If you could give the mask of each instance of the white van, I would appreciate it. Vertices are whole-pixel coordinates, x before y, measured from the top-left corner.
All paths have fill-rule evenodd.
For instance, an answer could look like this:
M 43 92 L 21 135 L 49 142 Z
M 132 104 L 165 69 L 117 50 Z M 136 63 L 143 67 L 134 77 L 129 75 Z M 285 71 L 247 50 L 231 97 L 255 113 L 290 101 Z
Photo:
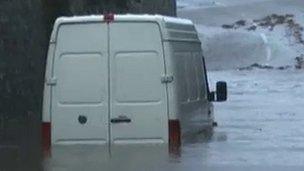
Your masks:
M 221 81 L 217 85 L 217 92 L 209 92 L 206 70 L 200 42 L 193 23 L 189 20 L 166 17 L 155 15 L 100 15 L 100 16 L 66 17 L 57 19 L 50 41 L 47 63 L 44 93 L 43 114 L 43 138 L 44 148 L 48 150 L 51 145 L 62 144 L 66 145 L 75 144 L 107 144 L 162 143 L 180 143 L 181 137 L 212 127 L 214 121 L 212 101 L 225 101 L 227 96 L 226 83 Z

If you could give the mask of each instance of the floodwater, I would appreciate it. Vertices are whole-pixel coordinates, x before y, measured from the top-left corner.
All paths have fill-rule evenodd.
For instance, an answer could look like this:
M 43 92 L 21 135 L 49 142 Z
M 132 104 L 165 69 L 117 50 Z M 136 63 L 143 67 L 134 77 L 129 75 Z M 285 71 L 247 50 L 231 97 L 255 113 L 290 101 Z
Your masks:
M 304 146 L 303 142 L 304 138 L 304 131 L 302 127 L 304 124 L 303 106 L 304 98 L 304 77 L 303 70 L 257 70 L 249 71 L 235 71 L 227 72 L 223 71 L 213 72 L 209 75 L 212 80 L 227 80 L 230 92 L 229 101 L 215 106 L 216 119 L 219 123 L 219 127 L 217 128 L 212 142 L 202 145 L 200 149 L 204 149 L 208 152 L 209 156 L 205 161 L 207 165 L 242 165 L 283 166 L 300 166 L 304 164 Z
M 219 126 L 215 128 L 212 136 L 208 136 L 201 134 L 185 141 L 179 151 L 169 154 L 166 146 L 121 146 L 113 147 L 110 153 L 107 150 L 100 147 L 89 146 L 83 147 L 78 146 L 70 147 L 55 147 L 52 155 L 52 159 L 45 162 L 45 166 L 46 170 L 110 170 L 139 171 L 146 170 L 150 171 L 193 170 L 261 170 L 259 169 L 267 170 L 271 169 L 276 170 L 301 170 L 304 166 L 304 129 L 301 128 L 304 126 L 303 101 L 304 103 L 304 76 L 303 71 L 297 71 L 292 69 L 284 70 L 253 70 L 249 71 L 214 71 L 209 73 L 211 87 L 214 87 L 214 83 L 219 80 L 227 80 L 229 87 L 229 100 L 224 103 L 215 103 L 215 116 Z

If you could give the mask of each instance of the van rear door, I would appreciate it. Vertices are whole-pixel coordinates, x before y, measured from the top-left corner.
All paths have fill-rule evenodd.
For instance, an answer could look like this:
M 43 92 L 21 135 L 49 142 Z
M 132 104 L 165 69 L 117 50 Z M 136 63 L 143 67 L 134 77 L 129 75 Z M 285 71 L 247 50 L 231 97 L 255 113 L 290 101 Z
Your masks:
M 148 143 L 161 143 L 168 142 L 168 124 L 167 105 L 166 84 L 161 84 L 161 79 L 165 72 L 164 60 L 160 30 L 158 24 L 150 22 L 115 22 L 109 24 L 110 46 L 110 76 L 111 80 L 110 85 L 111 89 L 110 118 L 111 123 L 110 130 L 111 144 Z
M 168 126 L 167 103 L 166 85 L 160 81 L 165 74 L 165 70 L 161 36 L 159 26 L 153 22 L 124 22 L 100 23 L 88 22 L 82 23 L 64 24 L 60 25 L 57 37 L 52 79 L 52 84 L 57 84 L 52 88 L 51 106 L 52 144 L 106 144 L 161 143 L 168 142 Z
M 76 24 L 61 24 L 57 36 L 53 71 L 52 78 L 52 83 L 57 85 L 52 90 L 52 113 L 51 117 L 52 125 L 52 144 L 106 144 L 109 140 L 108 117 L 109 115 L 108 90 L 108 26 L 104 23 L 81 23 Z

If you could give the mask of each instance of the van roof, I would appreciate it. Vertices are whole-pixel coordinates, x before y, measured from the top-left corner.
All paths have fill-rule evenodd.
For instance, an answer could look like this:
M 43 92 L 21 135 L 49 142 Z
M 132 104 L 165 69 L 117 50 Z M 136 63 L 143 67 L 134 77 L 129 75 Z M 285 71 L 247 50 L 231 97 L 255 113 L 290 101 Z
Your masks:
M 187 25 L 193 25 L 192 21 L 187 19 L 177 18 L 167 16 L 155 15 L 147 15 L 149 14 L 139 15 L 127 14 L 125 15 L 115 15 L 115 21 L 157 21 L 164 20 L 165 22 L 169 22 Z M 90 15 L 88 16 L 83 16 L 63 17 L 59 17 L 56 22 L 57 23 L 77 22 L 99 21 L 104 21 L 104 16 L 102 15 Z
M 171 17 L 159 15 L 147 15 L 149 14 L 139 15 L 128 14 L 124 15 L 114 15 L 114 21 L 128 21 L 133 22 L 131 21 L 140 22 L 155 22 L 159 24 L 161 28 L 164 40 L 187 41 L 198 42 L 200 43 L 196 30 L 192 21 L 191 20 Z M 83 16 L 63 17 L 59 17 L 56 21 L 54 25 L 54 29 L 51 38 L 51 42 L 55 42 L 56 40 L 57 31 L 60 25 L 65 24 L 79 23 L 98 22 L 104 22 L 104 15 L 92 15 L 88 16 Z

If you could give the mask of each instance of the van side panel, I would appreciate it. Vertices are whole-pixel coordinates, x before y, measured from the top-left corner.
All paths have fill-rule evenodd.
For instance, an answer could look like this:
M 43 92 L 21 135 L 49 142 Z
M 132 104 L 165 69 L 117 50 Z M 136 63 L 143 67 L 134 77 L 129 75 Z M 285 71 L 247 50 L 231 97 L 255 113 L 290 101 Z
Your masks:
M 72 24 L 66 24 L 60 25 L 57 36 L 52 78 L 57 82 L 52 91 L 52 115 L 51 119 L 52 125 L 52 143 L 55 144 L 104 144 L 108 142 L 108 80 L 108 34 L 107 36 L 108 28 L 106 24 L 98 23 L 77 23 Z
M 202 52 L 200 43 L 192 42 L 188 41 L 166 41 L 165 44 L 168 73 L 174 75 L 174 81 L 171 85 L 170 83 L 168 88 L 169 98 L 169 113 L 170 119 L 179 119 L 180 123 L 181 123 L 182 135 L 185 136 L 192 133 L 200 131 L 206 128 L 211 126 L 212 120 L 213 119 L 210 112 L 212 105 L 207 99 L 207 86 L 205 80 L 205 76 L 203 67 Z

